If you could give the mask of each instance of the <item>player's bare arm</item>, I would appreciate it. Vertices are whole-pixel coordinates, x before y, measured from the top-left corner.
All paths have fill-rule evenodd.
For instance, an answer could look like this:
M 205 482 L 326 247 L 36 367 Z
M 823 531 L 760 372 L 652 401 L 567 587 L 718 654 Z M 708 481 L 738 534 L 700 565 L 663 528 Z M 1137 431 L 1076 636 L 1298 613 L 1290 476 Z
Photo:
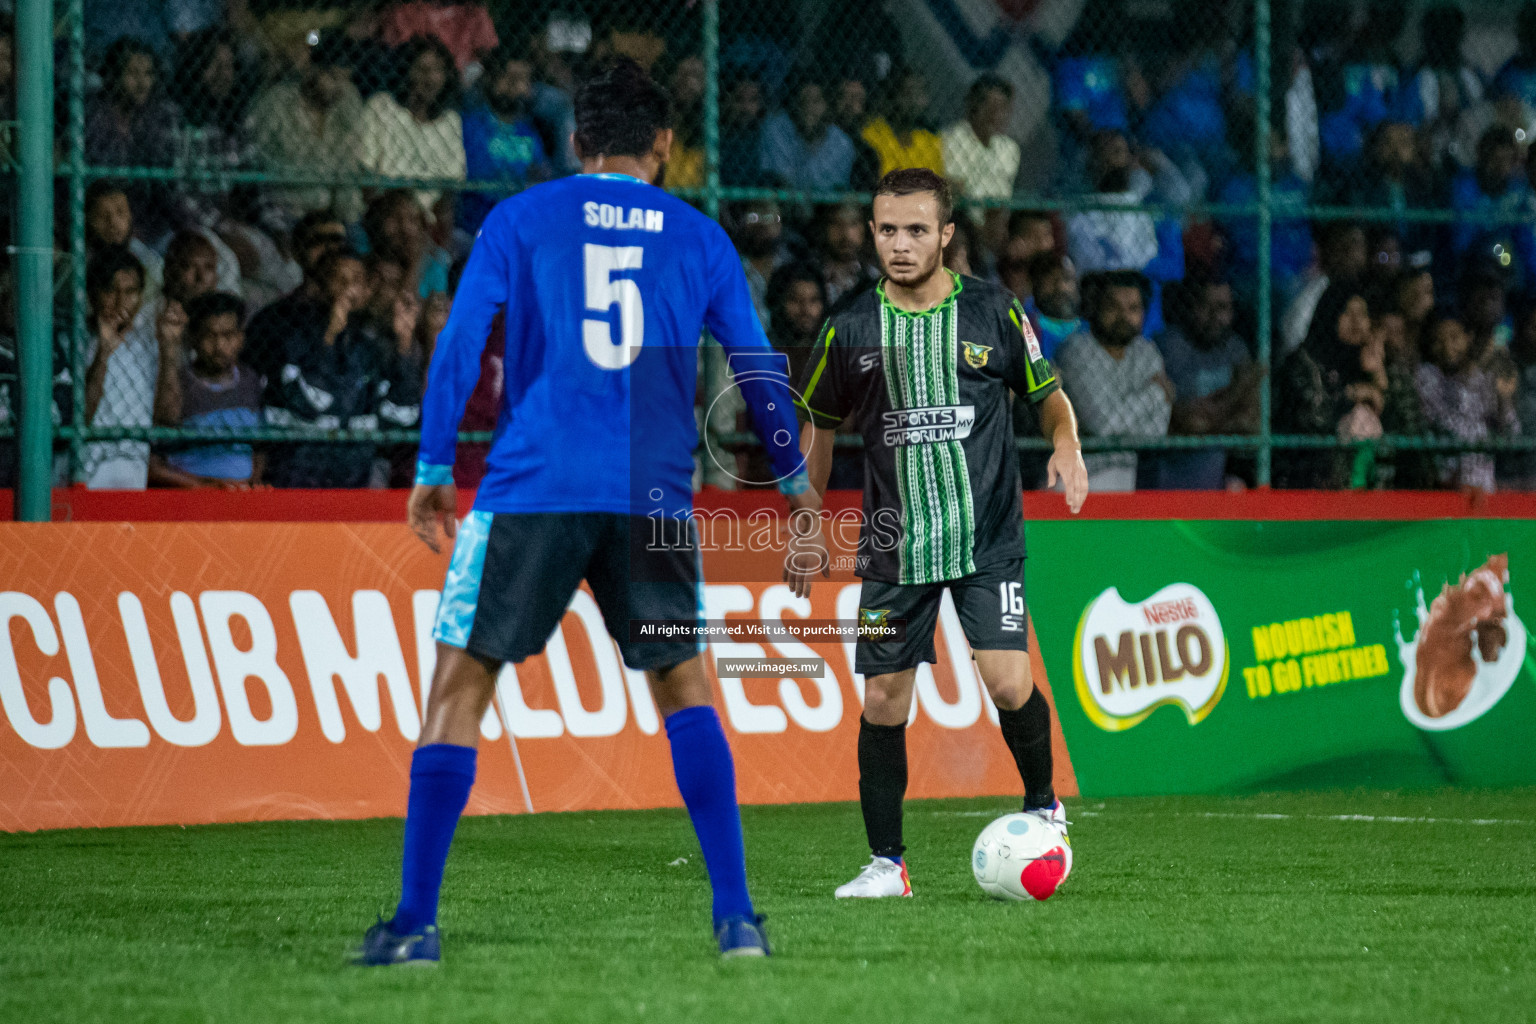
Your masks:
M 1088 478 L 1082 455 L 1076 420 L 1070 401 L 1064 393 L 1058 390 L 1045 398 L 1040 405 L 1042 432 L 1053 444 L 1054 450 L 1047 467 L 1047 486 L 1054 487 L 1058 477 L 1062 481 L 1068 508 L 1074 514 L 1079 513 L 1088 495 Z
M 831 471 L 835 434 L 828 430 L 818 430 L 810 421 L 802 424 L 800 449 L 806 460 L 806 471 L 811 486 L 807 491 L 790 499 L 790 536 L 783 575 L 783 579 L 798 598 L 809 597 L 814 576 L 818 575 L 830 577 L 830 563 L 822 530 L 821 513 L 824 497 Z

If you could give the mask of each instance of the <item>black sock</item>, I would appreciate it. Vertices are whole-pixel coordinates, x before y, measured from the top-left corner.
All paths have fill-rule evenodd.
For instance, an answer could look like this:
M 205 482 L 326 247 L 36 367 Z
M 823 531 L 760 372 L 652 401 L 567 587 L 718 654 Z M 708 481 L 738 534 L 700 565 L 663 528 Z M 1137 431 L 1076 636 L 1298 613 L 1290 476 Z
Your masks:
M 905 850 L 902 840 L 902 808 L 908 777 L 904 724 L 889 726 L 872 724 L 861 717 L 858 750 L 860 803 L 872 852 L 876 856 L 900 858 Z
M 1053 766 L 1050 729 L 1051 706 L 1037 686 L 1021 708 L 1011 711 L 998 708 L 1002 734 L 1014 758 L 1025 789 L 1024 810 L 1030 810 L 1049 806 L 1056 800 L 1052 785 Z

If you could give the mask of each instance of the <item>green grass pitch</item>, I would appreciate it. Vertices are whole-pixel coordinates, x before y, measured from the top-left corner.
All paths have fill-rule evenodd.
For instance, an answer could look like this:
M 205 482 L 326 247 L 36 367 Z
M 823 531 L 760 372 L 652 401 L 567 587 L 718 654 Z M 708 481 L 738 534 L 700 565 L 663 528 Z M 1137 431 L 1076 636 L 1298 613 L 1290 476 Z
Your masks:
M 587 813 L 465 820 L 451 857 L 441 915 L 445 962 L 434 970 L 344 969 L 342 953 L 395 895 L 400 822 L 389 820 L 82 831 L 0 836 L 0 1019 L 20 1021 L 499 1021 L 990 1021 L 1536 1021 L 1536 790 L 1402 794 L 1374 792 L 1070 802 L 1077 862 L 1069 883 L 1047 904 L 999 904 L 983 898 L 969 875 L 969 846 L 986 821 L 1013 808 L 1001 799 L 911 803 L 906 826 L 916 899 L 839 903 L 830 896 L 865 860 L 858 807 L 847 804 L 746 808 L 749 868 L 778 953 L 771 961 L 718 963 L 707 931 L 708 895 L 700 858 L 682 811 Z

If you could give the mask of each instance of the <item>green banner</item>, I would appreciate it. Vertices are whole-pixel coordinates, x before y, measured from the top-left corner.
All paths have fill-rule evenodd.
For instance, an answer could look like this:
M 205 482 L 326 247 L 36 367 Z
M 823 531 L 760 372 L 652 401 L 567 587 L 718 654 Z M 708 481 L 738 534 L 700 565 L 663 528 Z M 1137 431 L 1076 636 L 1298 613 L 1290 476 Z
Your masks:
M 1081 790 L 1093 796 L 1217 792 L 1347 786 L 1536 785 L 1536 647 L 1515 610 L 1521 570 L 1536 565 L 1536 522 L 1474 520 L 1405 522 L 1043 522 L 1027 524 L 1029 606 Z

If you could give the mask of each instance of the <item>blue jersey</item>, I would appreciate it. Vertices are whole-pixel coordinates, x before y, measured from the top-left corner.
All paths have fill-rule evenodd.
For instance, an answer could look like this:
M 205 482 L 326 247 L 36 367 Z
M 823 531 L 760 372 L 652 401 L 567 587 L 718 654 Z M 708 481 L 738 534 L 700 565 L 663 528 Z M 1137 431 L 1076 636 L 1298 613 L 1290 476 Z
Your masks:
M 785 493 L 798 493 L 807 487 L 785 358 L 772 349 L 755 314 L 740 260 L 720 225 L 664 191 L 626 175 L 578 175 L 533 187 L 495 206 L 481 227 L 432 359 L 423 409 L 417 483 L 450 483 L 458 425 L 480 374 L 480 357 L 496 313 L 504 311 L 506 328 L 503 397 L 475 509 L 490 512 L 599 512 L 678 515 L 691 511 L 699 337 L 705 325 L 726 350 L 754 424 Z

